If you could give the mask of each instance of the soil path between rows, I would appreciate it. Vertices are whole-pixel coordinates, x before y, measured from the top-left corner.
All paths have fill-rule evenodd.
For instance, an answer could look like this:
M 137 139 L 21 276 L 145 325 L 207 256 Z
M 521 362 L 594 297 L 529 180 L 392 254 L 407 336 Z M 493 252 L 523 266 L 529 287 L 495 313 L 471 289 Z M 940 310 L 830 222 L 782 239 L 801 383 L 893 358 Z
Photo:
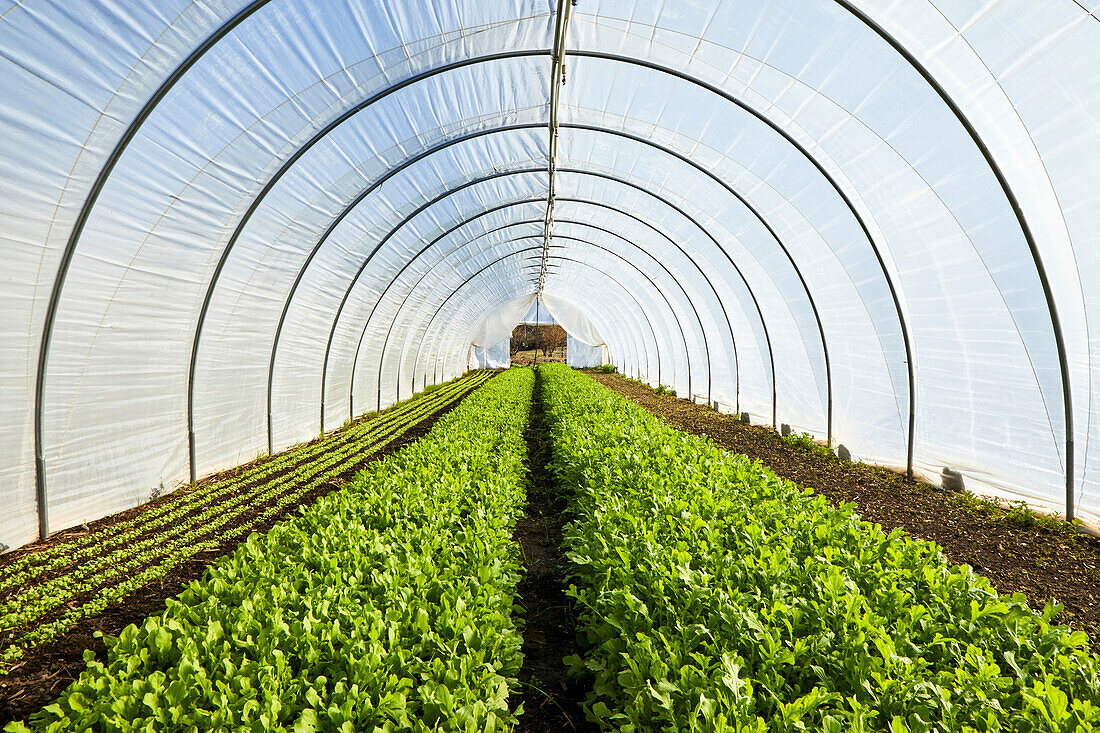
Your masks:
M 163 611 L 166 600 L 179 594 L 189 583 L 202 577 L 209 565 L 232 552 L 247 535 L 224 541 L 212 550 L 198 553 L 174 569 L 164 579 L 141 587 L 122 601 L 107 608 L 101 614 L 85 620 L 59 639 L 30 651 L 22 662 L 6 676 L 0 676 L 0 729 L 13 720 L 22 720 L 54 701 L 87 666 L 82 657 L 86 649 L 92 650 L 100 662 L 106 659 L 106 648 L 96 632 L 115 637 L 130 623 L 139 624 L 147 617 Z M 257 523 L 255 517 L 264 507 L 259 507 L 223 528 L 223 533 L 242 524 L 254 523 L 249 532 L 266 533 L 279 522 L 297 514 L 299 509 L 310 506 L 351 479 L 368 464 L 391 454 L 424 436 L 440 418 L 461 403 L 467 393 L 412 426 L 396 441 L 352 464 L 338 476 L 306 494 L 276 517 Z M 127 518 L 153 505 L 149 504 L 121 513 L 118 518 Z M 93 529 L 117 520 L 115 516 L 98 521 Z M 222 480 L 240 469 L 218 476 Z
M 1089 634 L 1093 651 L 1100 651 L 1100 540 L 1087 535 L 1060 532 L 1018 521 L 1008 512 L 961 500 L 960 496 L 883 469 L 795 448 L 769 427 L 745 425 L 736 418 L 684 399 L 658 394 L 654 389 L 616 374 L 585 373 L 628 398 L 679 430 L 708 437 L 720 446 L 759 461 L 780 476 L 823 495 L 834 503 L 853 502 L 863 519 L 880 524 L 887 531 L 900 528 L 913 537 L 937 542 L 953 564 L 966 564 L 989 579 L 1000 593 L 1022 592 L 1037 611 L 1052 599 L 1066 608 L 1059 620 Z
M 527 436 L 529 470 L 526 514 L 517 523 L 513 538 L 520 545 L 526 574 L 517 589 L 518 603 L 523 609 L 523 666 L 519 674 L 519 692 L 513 695 L 512 708 L 522 702 L 524 708 L 516 733 L 558 733 L 566 731 L 594 731 L 599 730 L 586 720 L 582 705 L 591 683 L 588 679 L 571 677 L 564 662 L 566 656 L 578 653 L 576 624 L 572 603 L 565 595 L 567 584 L 567 561 L 562 550 L 563 528 L 567 521 L 567 497 L 560 491 L 548 466 L 550 459 L 550 441 L 545 427 L 541 391 L 541 375 L 537 371 Z

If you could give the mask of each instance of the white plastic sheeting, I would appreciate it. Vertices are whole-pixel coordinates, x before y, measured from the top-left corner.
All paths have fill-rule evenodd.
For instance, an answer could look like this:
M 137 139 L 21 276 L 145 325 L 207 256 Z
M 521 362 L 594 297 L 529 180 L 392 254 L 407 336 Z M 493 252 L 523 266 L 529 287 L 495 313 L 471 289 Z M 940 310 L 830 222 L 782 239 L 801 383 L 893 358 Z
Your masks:
M 471 346 L 468 368 L 473 369 L 497 369 L 508 368 L 510 364 L 510 339 L 506 338 L 496 344 L 487 347 Z
M 585 314 L 585 310 L 563 299 L 545 294 L 541 299 L 553 322 L 560 324 L 567 331 L 566 356 L 566 364 L 575 367 L 593 367 L 608 363 L 608 348 L 595 326 Z
M 590 346 L 599 346 L 605 343 L 595 326 L 587 316 L 582 308 L 564 299 L 547 294 L 540 299 L 553 322 L 561 325 L 573 339 Z
M 583 313 L 621 371 L 756 417 L 831 437 L 868 459 L 932 475 L 946 466 L 961 472 L 968 487 L 1100 521 L 1100 401 L 1092 399 L 1100 367 L 1090 323 L 1100 317 L 1100 77 L 1098 0 L 1007 0 L 989 4 L 924 0 L 715 0 L 709 3 L 623 0 L 371 3 L 296 0 L 123 3 L 112 0 L 35 0 L 0 10 L 0 243 L 6 259 L 0 306 L 0 543 L 10 546 L 144 501 L 151 493 L 300 440 L 461 372 L 487 319 L 541 290 Z M 552 50 L 561 7 L 572 9 L 564 40 L 564 81 L 552 116 Z M 547 196 L 555 197 L 547 239 Z
M 526 313 L 519 322 L 520 324 L 537 325 L 556 325 L 557 322 L 547 307 L 545 301 L 545 295 L 533 299 Z
M 533 306 L 535 299 L 535 295 L 527 295 L 516 299 L 508 303 L 487 318 L 478 330 L 472 341 L 473 346 L 485 348 L 498 345 L 502 341 L 508 341 L 515 326 Z
M 566 361 L 567 365 L 578 368 L 601 366 L 607 363 L 606 345 L 591 346 L 567 333 L 567 348 Z

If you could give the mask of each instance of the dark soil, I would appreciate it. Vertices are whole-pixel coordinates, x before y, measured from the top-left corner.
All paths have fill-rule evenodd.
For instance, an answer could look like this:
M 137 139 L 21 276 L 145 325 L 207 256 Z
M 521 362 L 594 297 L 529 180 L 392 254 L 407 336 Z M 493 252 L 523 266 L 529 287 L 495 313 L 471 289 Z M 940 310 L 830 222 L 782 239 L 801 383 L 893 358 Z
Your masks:
M 518 351 L 511 354 L 510 359 L 512 365 L 517 366 L 532 366 L 538 364 L 550 362 L 557 362 L 564 363 L 566 360 L 565 348 L 559 348 L 554 350 L 548 354 L 543 354 L 540 349 L 536 354 L 535 350 Z
M 567 498 L 559 491 L 549 470 L 550 446 L 543 421 L 541 378 L 536 370 L 535 389 L 527 432 L 529 471 L 528 502 L 525 515 L 517 523 L 514 538 L 521 548 L 527 572 L 517 589 L 524 620 L 523 666 L 519 674 L 519 692 L 513 695 L 512 706 L 524 705 L 517 733 L 545 733 L 565 731 L 594 731 L 599 729 L 587 721 L 582 706 L 592 680 L 570 676 L 563 658 L 578 653 L 576 624 L 571 601 L 565 595 L 567 584 L 567 563 L 562 550 L 562 531 L 566 520 Z
M 100 662 L 106 660 L 106 648 L 101 639 L 94 636 L 96 632 L 115 637 L 129 624 L 139 624 L 148 616 L 163 611 L 166 600 L 179 594 L 189 583 L 202 577 L 208 565 L 231 552 L 248 536 L 248 532 L 233 539 L 223 541 L 214 549 L 198 553 L 170 571 L 166 578 L 146 585 L 97 616 L 85 620 L 62 637 L 28 652 L 26 656 L 8 675 L 0 676 L 0 728 L 13 720 L 22 720 L 51 702 L 87 667 L 82 656 L 86 649 L 92 650 Z M 398 439 L 384 448 L 349 464 L 341 474 L 305 495 L 276 518 L 261 522 L 256 519 L 277 497 L 250 510 L 224 526 L 220 531 L 227 532 L 244 525 L 251 525 L 250 531 L 265 533 L 278 523 L 296 514 L 300 508 L 309 506 L 350 479 L 367 464 L 390 454 L 422 437 L 438 419 L 460 403 L 460 397 L 410 428 Z M 149 503 L 103 519 L 79 529 L 63 532 L 19 551 L 23 554 L 96 530 L 133 516 L 177 495 L 173 494 L 159 501 Z M 207 480 L 223 480 L 236 474 L 244 468 L 239 467 Z M 17 554 L 11 553 L 2 559 L 8 561 Z
M 589 372 L 591 377 L 617 391 L 676 428 L 708 437 L 721 446 L 760 461 L 779 475 L 823 495 L 834 503 L 853 502 L 863 519 L 880 524 L 887 531 L 900 528 L 913 537 L 937 542 L 951 563 L 966 564 L 989 579 L 1000 593 L 1023 592 L 1036 610 L 1052 599 L 1066 607 L 1058 620 L 1088 633 L 1094 650 L 1100 651 L 1100 539 L 1071 531 L 1055 520 L 1036 521 L 1035 515 L 1016 513 L 911 479 L 885 469 L 843 461 L 830 453 L 810 451 L 792 446 L 769 427 L 744 425 L 735 416 L 722 414 L 691 401 L 657 393 L 649 387 L 624 379 L 621 375 Z

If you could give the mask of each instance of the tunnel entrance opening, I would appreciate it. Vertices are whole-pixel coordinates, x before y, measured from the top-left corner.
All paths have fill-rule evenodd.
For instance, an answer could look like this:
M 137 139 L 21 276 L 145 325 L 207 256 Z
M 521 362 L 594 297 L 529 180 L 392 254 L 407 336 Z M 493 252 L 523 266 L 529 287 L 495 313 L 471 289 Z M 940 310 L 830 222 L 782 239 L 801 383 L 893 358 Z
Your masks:
M 551 361 L 565 363 L 567 356 L 567 333 L 561 326 L 554 324 L 536 324 L 522 323 L 513 330 L 510 339 L 510 362 L 515 365 L 527 365 Z

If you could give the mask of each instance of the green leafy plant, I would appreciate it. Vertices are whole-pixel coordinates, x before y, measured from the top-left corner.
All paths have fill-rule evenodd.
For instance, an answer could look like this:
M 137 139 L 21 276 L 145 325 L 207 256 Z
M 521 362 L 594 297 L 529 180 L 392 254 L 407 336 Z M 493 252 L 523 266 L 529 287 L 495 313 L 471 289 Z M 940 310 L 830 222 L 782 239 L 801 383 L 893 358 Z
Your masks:
M 604 364 L 595 367 L 591 370 L 597 373 L 608 374 L 614 374 L 618 372 L 617 367 L 612 364 Z
M 168 605 L 167 610 L 109 640 L 105 664 L 87 655 L 88 668 L 58 701 L 31 718 L 34 728 L 43 730 L 136 729 L 163 730 L 503 730 L 516 721 L 507 704 L 510 685 L 520 664 L 520 637 L 511 616 L 519 567 L 511 530 L 524 502 L 526 444 L 524 438 L 533 382 L 531 370 L 513 371 L 492 381 L 442 418 L 422 440 L 366 468 L 351 484 L 328 495 L 298 517 L 277 525 L 266 535 L 254 534 Z
M 117 523 L 68 543 L 54 544 L 41 553 L 27 554 L 7 566 L 0 584 L 0 673 L 4 674 L 30 650 L 52 640 L 146 584 L 162 578 L 195 554 L 216 547 L 220 542 L 248 535 L 250 527 L 281 515 L 300 498 L 397 439 L 420 420 L 466 394 L 493 375 L 481 371 L 446 384 L 426 399 L 423 392 L 368 420 L 358 420 L 333 435 L 253 464 L 224 481 L 206 483 L 178 494 L 127 521 Z M 251 523 L 222 530 L 237 518 L 263 507 Z M 35 582 L 38 577 L 53 574 L 49 581 Z
M 1047 514 L 1037 511 L 1024 502 L 1020 501 L 1004 503 L 992 498 L 979 496 L 969 491 L 962 491 L 952 495 L 952 501 L 956 506 L 984 517 L 1000 520 L 1018 528 L 1028 530 L 1038 530 L 1052 534 L 1063 535 L 1076 535 L 1081 524 L 1079 520 L 1067 522 L 1052 514 Z
M 787 445 L 796 450 L 805 453 L 812 454 L 828 458 L 836 458 L 835 454 L 826 446 L 819 444 L 811 434 L 803 432 L 801 433 L 793 433 L 780 437 Z
M 994 500 L 984 497 L 979 496 L 969 491 L 964 490 L 954 494 L 951 498 L 954 505 L 967 510 L 973 512 L 986 516 L 996 516 L 1004 511 Z
M 569 590 L 581 611 L 584 651 L 570 662 L 596 677 L 588 705 L 590 715 L 606 730 L 785 731 L 1088 731 L 1100 728 L 1100 663 L 1088 650 L 1086 635 L 1049 622 L 1057 605 L 1035 614 L 1022 595 L 1002 596 L 967 567 L 952 567 L 933 543 L 914 540 L 860 520 L 849 504 L 837 508 L 743 457 L 665 426 L 648 413 L 575 371 L 549 365 L 542 367 L 546 418 L 552 440 L 552 470 L 573 498 L 565 541 L 576 584 Z

